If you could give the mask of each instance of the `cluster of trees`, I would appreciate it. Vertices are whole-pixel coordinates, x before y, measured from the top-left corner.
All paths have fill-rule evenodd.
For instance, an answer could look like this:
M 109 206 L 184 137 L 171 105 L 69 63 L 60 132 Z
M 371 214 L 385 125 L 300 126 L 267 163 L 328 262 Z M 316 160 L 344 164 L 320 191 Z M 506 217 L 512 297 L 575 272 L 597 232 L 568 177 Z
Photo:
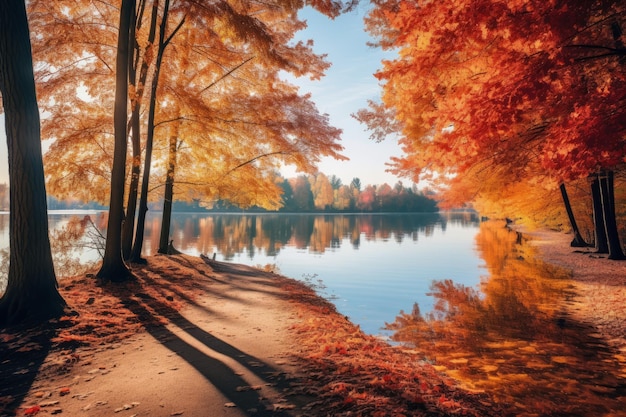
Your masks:
M 396 183 L 393 187 L 388 184 L 362 186 L 359 178 L 354 178 L 349 185 L 342 184 L 341 180 L 333 174 L 329 177 L 321 172 L 313 175 L 301 175 L 295 178 L 287 179 L 280 177 L 276 180 L 282 190 L 280 208 L 270 211 L 290 212 L 438 212 L 437 202 L 415 187 L 406 187 L 400 182 Z M 239 206 L 235 205 L 228 201 L 221 200 L 208 205 L 212 211 L 221 211 L 242 210 Z M 261 207 L 251 207 L 250 211 L 268 211 Z M 197 202 L 199 208 L 203 203 Z
M 379 186 L 369 185 L 362 187 L 360 180 L 355 177 L 349 185 L 342 184 L 341 180 L 335 176 L 328 177 L 320 173 L 309 177 L 303 176 L 283 181 L 281 185 L 283 189 L 283 205 L 280 210 L 290 212 L 315 211 L 325 211 L 404 212 L 433 212 L 438 210 L 436 202 L 413 187 L 405 187 L 400 181 L 392 187 L 386 183 Z
M 281 200 L 279 208 L 272 210 L 259 206 L 246 207 L 246 211 L 314 212 L 438 212 L 438 205 L 433 196 L 420 190 L 415 186 L 407 187 L 399 180 L 393 187 L 388 184 L 362 186 L 359 178 L 354 178 L 349 185 L 342 184 L 341 180 L 333 174 L 329 177 L 322 173 L 310 175 L 302 175 L 296 178 L 285 179 L 279 175 L 276 180 L 281 189 Z M 195 199 L 189 201 L 173 199 L 172 211 L 242 211 L 241 207 L 226 199 L 211 201 Z M 78 200 L 62 200 L 48 195 L 47 204 L 48 210 L 79 209 L 90 209 L 103 210 L 107 208 L 101 204 L 93 201 L 85 202 Z M 8 210 L 9 204 L 8 186 L 0 183 L 0 210 Z M 159 211 L 163 208 L 163 200 L 148 203 L 149 209 Z
M 105 281 L 124 281 L 133 278 L 124 260 L 139 261 L 149 192 L 164 198 L 163 241 L 167 242 L 174 181 L 182 198 L 226 199 L 242 206 L 279 207 L 281 188 L 275 181 L 275 172 L 282 165 L 295 165 L 299 171 L 314 172 L 316 163 L 325 156 L 341 159 L 340 130 L 329 126 L 327 115 L 320 114 L 308 95 L 298 94 L 298 89 L 281 78 L 282 72 L 318 79 L 329 64 L 312 50 L 312 42 L 293 42 L 293 35 L 306 24 L 296 16 L 304 1 L 253 2 L 185 0 L 140 0 L 52 2 L 36 0 L 28 1 L 28 14 L 24 0 L 9 0 L 0 2 L 0 87 L 5 115 L 9 156 L 11 230 L 8 287 L 0 302 L 0 321 L 5 325 L 61 315 L 66 304 L 56 289 L 56 280 L 50 254 L 46 213 L 46 184 L 54 197 L 101 201 L 109 205 L 106 247 L 99 278 Z M 353 2 L 314 0 L 305 3 L 331 18 L 354 6 Z M 40 137 L 50 140 L 44 178 Z M 40 122 L 39 111 L 47 116 Z M 29 27 L 37 36 L 29 37 Z
M 382 82 L 382 102 L 372 102 L 355 116 L 371 128 L 373 140 L 381 140 L 390 134 L 398 134 L 405 155 L 392 160 L 393 171 L 416 180 L 433 180 L 443 185 L 444 205 L 458 205 L 469 201 L 500 208 L 502 214 L 513 218 L 523 213 L 530 200 L 541 202 L 549 191 L 560 189 L 567 204 L 567 186 L 585 181 L 592 197 L 596 248 L 608 252 L 611 259 L 624 259 L 615 218 L 614 173 L 624 171 L 626 123 L 626 50 L 623 32 L 626 16 L 626 2 L 613 0 L 549 1 L 470 0 L 437 2 L 423 2 L 411 0 L 377 0 L 366 19 L 366 27 L 375 37 L 380 48 L 398 50 L 398 58 L 386 61 L 376 75 Z M 571 224 L 576 232 L 575 219 L 571 213 Z

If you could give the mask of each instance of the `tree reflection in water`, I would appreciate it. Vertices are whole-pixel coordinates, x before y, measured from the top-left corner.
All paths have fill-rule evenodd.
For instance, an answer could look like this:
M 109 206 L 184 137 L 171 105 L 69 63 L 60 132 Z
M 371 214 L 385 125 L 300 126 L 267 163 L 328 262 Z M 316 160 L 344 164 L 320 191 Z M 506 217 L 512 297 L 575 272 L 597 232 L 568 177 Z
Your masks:
M 501 225 L 488 222 L 482 224 L 476 243 L 490 274 L 483 278 L 480 290 L 459 285 L 449 280 L 432 282 L 432 294 L 436 301 L 432 312 L 422 314 L 417 303 L 410 314 L 402 312 L 387 328 L 394 331 L 393 340 L 413 347 L 416 354 L 433 362 L 436 368 L 459 380 L 462 386 L 470 389 L 487 391 L 512 416 L 626 416 L 626 358 L 608 347 L 591 326 L 573 321 L 564 310 L 575 294 L 565 271 L 537 260 L 534 256 L 534 248 L 519 240 L 519 236 Z

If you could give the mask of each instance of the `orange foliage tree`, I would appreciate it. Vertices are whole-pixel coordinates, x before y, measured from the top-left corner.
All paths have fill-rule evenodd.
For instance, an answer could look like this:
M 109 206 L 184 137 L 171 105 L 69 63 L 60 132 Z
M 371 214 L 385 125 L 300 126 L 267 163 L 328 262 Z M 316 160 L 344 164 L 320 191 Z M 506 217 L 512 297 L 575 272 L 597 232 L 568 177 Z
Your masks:
M 137 183 L 142 135 L 137 126 L 138 117 L 144 124 L 146 117 L 140 110 L 141 102 L 158 99 L 154 123 L 156 139 L 167 140 L 170 125 L 175 124 L 178 132 L 177 161 L 177 183 L 185 185 L 178 197 L 210 201 L 220 198 L 244 205 L 276 206 L 279 201 L 279 188 L 272 173 L 281 164 L 295 164 L 300 170 L 311 171 L 322 156 L 340 157 L 339 130 L 329 126 L 327 116 L 319 114 L 309 97 L 298 94 L 297 88 L 280 79 L 281 70 L 297 76 L 320 77 L 328 65 L 321 56 L 313 54 L 310 43 L 291 43 L 294 33 L 306 25 L 296 17 L 304 2 L 245 3 L 228 1 L 208 2 L 190 0 L 177 2 L 166 17 L 164 2 L 157 0 L 152 1 L 150 24 L 141 24 L 149 2 L 131 2 L 128 24 L 129 43 L 117 37 L 119 9 L 115 5 L 86 0 L 65 4 L 34 0 L 29 6 L 40 35 L 35 39 L 38 75 L 46 84 L 41 90 L 48 116 L 44 125 L 45 136 L 53 140 L 47 155 L 50 188 L 54 196 L 106 201 L 107 191 L 116 179 L 110 198 L 111 214 L 123 209 L 124 182 L 119 183 L 119 173 L 127 181 L 126 143 L 128 125 L 133 126 L 132 182 Z M 156 28 L 157 14 L 163 22 L 170 18 L 184 27 L 171 39 L 171 46 L 163 58 L 158 93 L 146 94 L 145 85 L 155 78 L 156 33 L 166 27 Z M 116 70 L 120 76 L 130 67 L 130 75 L 125 75 L 127 94 L 115 98 L 115 110 L 124 113 L 123 146 L 121 121 L 116 118 L 115 133 L 112 128 L 113 88 Z M 312 6 L 331 17 L 354 6 L 350 1 L 313 1 Z M 167 152 L 156 153 L 154 178 L 163 177 Z M 132 229 L 136 187 L 130 189 L 126 223 Z M 108 231 L 116 242 L 121 216 L 115 215 Z M 129 63 L 123 67 L 114 65 L 116 53 Z M 131 109 L 123 110 L 129 100 Z
M 449 193 L 457 199 L 470 200 L 478 193 L 491 198 L 490 191 L 468 177 L 480 168 L 483 177 L 498 176 L 502 188 L 517 182 L 535 182 L 544 177 L 556 185 L 583 177 L 617 169 L 623 164 L 625 119 L 623 111 L 626 83 L 623 61 L 625 53 L 621 32 L 626 12 L 623 2 L 587 0 L 574 3 L 563 1 L 504 1 L 498 0 L 423 2 L 395 0 L 376 1 L 366 20 L 367 29 L 378 38 L 378 47 L 398 50 L 398 58 L 384 63 L 376 75 L 383 83 L 382 103 L 371 103 L 370 108 L 359 112 L 356 117 L 372 128 L 374 139 L 381 139 L 390 133 L 399 133 L 405 156 L 392 159 L 392 171 L 419 180 L 437 178 L 450 186 Z M 613 241 L 614 257 L 620 258 L 619 244 Z M 609 214 L 611 197 L 607 195 L 605 217 Z M 611 193 L 608 181 L 605 189 Z

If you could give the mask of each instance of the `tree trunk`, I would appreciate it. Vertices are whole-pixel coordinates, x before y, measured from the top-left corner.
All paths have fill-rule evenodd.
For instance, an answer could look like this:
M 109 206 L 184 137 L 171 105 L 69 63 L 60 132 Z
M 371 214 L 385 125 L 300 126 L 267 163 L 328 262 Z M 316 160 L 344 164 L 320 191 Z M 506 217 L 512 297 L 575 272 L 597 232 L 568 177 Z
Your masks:
M 174 181 L 177 152 L 177 135 L 171 135 L 169 146 L 169 161 L 164 196 L 164 203 L 162 217 L 159 246 L 158 253 L 168 254 L 169 240 L 169 234 L 171 219 L 173 192 Z
M 163 54 L 167 44 L 165 40 L 169 7 L 169 0 L 165 1 L 163 16 L 161 22 L 159 36 L 159 42 L 154 74 L 151 85 L 150 98 L 145 156 L 140 201 L 135 239 L 130 258 L 132 262 L 143 262 L 141 255 L 142 251 L 145 227 L 145 218 L 148 210 L 147 204 L 150 170 L 154 137 L 154 125 L 156 106 L 158 83 Z M 156 26 L 156 16 L 158 9 L 156 0 L 154 4 L 153 15 L 154 20 L 151 28 Z
M 126 215 L 122 230 L 122 255 L 124 260 L 129 260 L 132 256 L 132 248 L 135 229 L 135 219 L 137 208 L 139 181 L 141 170 L 141 154 L 140 115 L 145 83 L 148 75 L 149 63 L 147 52 L 142 56 L 139 45 L 134 36 L 131 40 L 133 44 L 133 60 L 129 67 L 130 74 L 129 79 L 136 92 L 131 99 L 131 131 L 132 153 L 133 157 Z M 156 29 L 159 1 L 155 0 L 153 4 L 148 39 L 148 48 L 153 44 L 156 34 Z M 142 26 L 143 13 L 145 6 L 145 2 L 141 2 L 139 16 L 132 25 L 138 29 Z M 141 60 L 141 67 L 137 78 L 137 68 Z
M 608 243 L 606 233 L 603 209 L 599 180 L 596 176 L 591 183 L 593 210 L 595 244 L 596 252 L 601 254 L 608 253 Z
M 574 238 L 570 244 L 573 247 L 589 247 L 590 245 L 586 242 L 584 240 L 580 233 L 579 229 L 577 225 L 567 192 L 566 187 L 563 182 L 560 186 L 560 190 L 566 210 L 572 229 L 574 233 Z
M 615 212 L 614 193 L 614 178 L 613 171 L 610 171 L 600 176 L 600 189 L 601 197 L 604 219 L 604 223 L 608 246 L 608 250 L 609 254 L 608 258 L 614 260 L 624 260 L 626 257 L 622 249 L 618 231 Z
M 0 5 L 0 87 L 5 115 L 5 124 L 7 140 L 10 184 L 10 248 L 8 284 L 5 294 L 0 299 L 0 326 L 10 326 L 25 323 L 38 323 L 62 315 L 66 304 L 58 292 L 49 239 L 45 183 L 42 157 L 40 123 L 35 87 L 30 39 L 24 0 L 1 0 Z
M 121 232 L 124 213 L 124 196 L 126 153 L 128 94 L 128 72 L 130 43 L 132 38 L 131 33 L 135 30 L 132 24 L 135 5 L 135 0 L 122 0 L 120 12 L 120 18 L 116 65 L 116 84 L 114 118 L 115 143 L 111 182 L 111 187 L 105 252 L 101 269 L 97 272 L 97 277 L 105 281 L 122 282 L 134 278 L 123 261 L 121 246 Z
M 135 218 L 137 209 L 138 191 L 138 187 L 140 174 L 141 156 L 139 132 L 140 128 L 139 117 L 139 112 L 134 110 L 131 119 L 131 125 L 132 139 L 131 137 L 133 159 L 131 169 L 131 176 L 125 217 L 123 222 L 121 239 L 122 256 L 124 260 L 128 260 L 131 255 L 131 250 L 133 238 L 133 234 L 135 227 Z M 140 105 L 136 104 L 137 108 Z

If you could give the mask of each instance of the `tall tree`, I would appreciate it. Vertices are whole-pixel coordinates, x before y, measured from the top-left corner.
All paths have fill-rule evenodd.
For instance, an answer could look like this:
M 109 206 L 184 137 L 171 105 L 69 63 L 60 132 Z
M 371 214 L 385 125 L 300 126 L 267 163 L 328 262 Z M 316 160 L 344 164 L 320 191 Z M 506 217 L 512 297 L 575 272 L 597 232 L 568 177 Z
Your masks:
M 176 19 L 188 14 L 184 30 L 173 40 L 161 74 L 159 100 L 168 103 L 178 102 L 177 107 L 161 106 L 155 116 L 155 139 L 167 142 L 167 124 L 179 123 L 184 144 L 179 150 L 177 198 L 202 200 L 207 205 L 221 197 L 242 205 L 260 204 L 277 205 L 281 198 L 272 173 L 281 165 L 295 165 L 299 170 L 312 172 L 322 156 L 341 158 L 340 131 L 329 126 L 328 117 L 319 113 L 308 96 L 298 94 L 297 88 L 281 79 L 281 72 L 286 71 L 298 76 L 320 77 L 328 66 L 322 56 L 315 55 L 307 42 L 291 42 L 296 31 L 305 26 L 297 17 L 297 11 L 304 3 L 276 1 L 250 4 L 223 0 L 215 2 L 180 1 L 174 3 L 171 15 Z M 109 104 L 106 92 L 113 89 L 113 60 L 110 52 L 115 50 L 111 29 L 116 26 L 111 16 L 119 11 L 114 4 L 84 0 L 67 7 L 60 3 L 33 0 L 32 7 L 37 10 L 42 36 L 38 38 L 41 74 L 48 82 L 44 88 L 46 108 L 57 122 L 45 125 L 54 139 L 47 157 L 53 168 L 48 180 L 56 196 L 78 194 L 80 198 L 106 200 L 105 190 L 111 185 L 109 168 L 113 158 L 111 121 L 107 111 L 95 108 L 101 103 Z M 154 156 L 153 182 L 161 182 L 167 165 L 167 146 L 160 146 Z M 315 1 L 310 4 L 330 17 L 353 5 L 349 2 L 331 1 Z M 146 57 L 157 48 L 150 47 L 144 28 L 139 43 Z M 66 33 L 67 44 L 55 42 L 47 34 L 58 32 Z M 131 99 L 137 99 L 141 82 L 129 91 Z M 83 80 L 84 85 L 68 83 L 71 87 L 61 88 L 71 79 Z M 61 99 L 73 101 L 76 105 L 59 106 Z M 85 177 L 94 187 L 80 187 Z M 75 109 L 89 108 L 85 115 Z M 77 95 L 73 88 L 89 95 Z M 150 199 L 158 199 L 157 193 L 151 193 Z M 161 193 L 162 187 L 151 187 Z
M 626 51 L 617 39 L 614 21 L 621 25 L 625 17 L 626 7 L 623 2 L 587 0 L 573 3 L 562 0 L 515 2 L 496 0 L 423 2 L 390 0 L 377 2 L 367 19 L 368 30 L 378 37 L 380 47 L 398 49 L 398 59 L 385 62 L 377 75 L 383 82 L 382 103 L 372 103 L 368 111 L 359 112 L 357 117 L 373 128 L 373 138 L 379 139 L 391 132 L 398 132 L 405 155 L 392 160 L 395 172 L 417 180 L 437 178 L 453 185 L 448 190 L 461 195 L 455 187 L 466 187 L 463 193 L 486 193 L 483 184 L 476 182 L 472 190 L 465 178 L 480 169 L 506 172 L 506 177 L 534 184 L 547 173 L 555 184 L 588 176 L 603 168 L 611 170 L 623 163 L 624 153 L 626 79 L 622 59 Z
M 559 187 L 564 203 L 571 226 L 574 234 L 574 238 L 570 244 L 570 246 L 575 247 L 588 247 L 589 245 L 584 239 L 581 234 L 576 221 L 571 205 L 565 184 L 563 182 Z
M 168 254 L 170 250 L 169 241 L 169 236 L 174 190 L 174 184 L 177 161 L 176 163 L 178 147 L 178 131 L 175 126 L 174 131 L 170 134 L 169 143 L 169 155 L 164 194 L 162 216 L 158 253 L 164 254 Z
M 158 0 L 153 1 L 146 44 L 142 51 L 138 39 L 143 20 L 143 16 L 146 5 L 145 1 L 140 2 L 137 16 L 132 24 L 135 28 L 135 35 L 132 39 L 131 58 L 129 65 L 129 85 L 131 92 L 129 99 L 131 105 L 130 124 L 132 158 L 131 167 L 131 172 L 125 218 L 122 228 L 122 255 L 125 260 L 130 259 L 135 227 L 135 216 L 137 207 L 138 189 L 141 170 L 141 107 L 150 65 L 153 57 L 154 42 L 157 30 L 159 5 Z
M 133 16 L 135 8 L 135 0 L 122 0 L 120 15 L 116 65 L 116 81 L 114 118 L 115 144 L 111 177 L 110 199 L 105 252 L 101 268 L 97 274 L 98 278 L 115 282 L 122 282 L 133 278 L 122 257 L 121 238 L 122 223 L 124 219 L 124 196 L 127 144 L 127 127 L 129 50 L 134 38 Z
M 168 21 L 170 1 L 165 0 L 160 26 L 154 74 L 151 83 L 149 109 L 148 113 L 146 147 L 144 162 L 144 169 L 141 187 L 140 203 L 135 237 L 130 260 L 134 262 L 141 262 L 143 257 L 141 257 L 145 227 L 145 219 L 148 208 L 148 197 L 153 148 L 155 131 L 155 123 L 158 87 L 161 66 L 165 49 L 175 34 L 182 26 L 184 22 L 184 17 L 179 24 L 170 35 L 166 37 L 167 21 Z M 154 12 L 156 15 L 158 2 L 155 0 L 154 6 L 155 8 Z M 163 217 L 165 217 L 167 211 L 164 206 Z M 167 229 L 169 232 L 169 220 L 167 220 Z M 172 165 L 168 166 L 168 179 L 169 177 L 169 171 Z M 170 186 L 166 179 L 166 187 Z M 168 210 L 171 212 L 171 205 Z M 171 174 L 173 180 L 173 170 Z M 166 190 L 167 195 L 170 190 Z
M 0 91 L 4 110 L 9 161 L 10 195 L 10 251 L 8 285 L 5 293 L 0 300 L 0 325 L 13 325 L 28 321 L 38 322 L 62 315 L 66 303 L 58 292 L 49 241 L 45 186 L 41 144 L 39 111 L 37 103 L 28 23 L 24 0 L 7 0 L 0 2 Z

